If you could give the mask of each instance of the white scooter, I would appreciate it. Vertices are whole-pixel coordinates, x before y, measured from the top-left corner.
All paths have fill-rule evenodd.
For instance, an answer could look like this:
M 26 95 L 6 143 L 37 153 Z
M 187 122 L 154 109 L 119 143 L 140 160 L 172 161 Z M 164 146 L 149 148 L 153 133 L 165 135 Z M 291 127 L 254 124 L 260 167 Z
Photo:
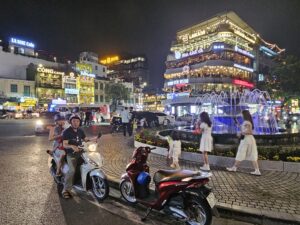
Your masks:
M 100 201 L 104 200 L 109 194 L 109 187 L 108 182 L 106 176 L 102 170 L 100 169 L 103 164 L 103 160 L 100 154 L 96 151 L 97 147 L 97 143 L 85 143 L 81 146 L 78 146 L 81 151 L 81 156 L 78 160 L 78 162 L 74 177 L 74 187 L 82 191 L 87 191 L 91 190 L 96 198 Z M 62 176 L 58 177 L 56 176 L 56 172 L 57 164 L 59 159 L 54 152 L 52 157 L 50 159 L 50 173 L 53 177 L 55 182 L 60 185 L 63 185 L 65 178 L 66 173 L 67 173 L 69 168 L 67 162 L 63 163 L 62 170 Z

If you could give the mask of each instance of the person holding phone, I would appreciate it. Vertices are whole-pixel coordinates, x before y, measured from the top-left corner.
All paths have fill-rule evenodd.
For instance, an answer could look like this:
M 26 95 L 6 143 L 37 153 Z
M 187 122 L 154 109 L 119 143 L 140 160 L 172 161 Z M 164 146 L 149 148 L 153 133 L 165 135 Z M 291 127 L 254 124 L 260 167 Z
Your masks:
M 258 164 L 258 154 L 257 147 L 255 139 L 253 135 L 254 124 L 253 123 L 252 117 L 249 111 L 247 110 L 243 110 L 242 113 L 244 122 L 242 123 L 241 128 L 241 137 L 245 137 L 240 140 L 240 142 L 235 160 L 235 162 L 233 166 L 229 168 L 226 168 L 227 170 L 232 172 L 236 172 L 237 168 L 241 161 L 246 160 L 252 161 L 253 166 L 255 170 L 250 174 L 260 176 L 261 174 Z M 237 121 L 236 117 L 234 121 Z

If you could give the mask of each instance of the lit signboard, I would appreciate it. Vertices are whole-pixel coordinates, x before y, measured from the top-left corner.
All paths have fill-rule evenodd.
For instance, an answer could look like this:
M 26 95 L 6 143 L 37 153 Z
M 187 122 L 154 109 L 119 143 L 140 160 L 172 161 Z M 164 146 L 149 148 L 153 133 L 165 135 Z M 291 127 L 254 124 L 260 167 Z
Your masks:
M 239 52 L 243 54 L 252 58 L 254 58 L 254 55 L 247 51 L 239 48 L 236 46 L 235 47 L 235 51 Z
M 67 101 L 60 98 L 56 99 L 52 99 L 52 104 L 55 105 L 63 104 L 67 104 Z
M 189 82 L 189 80 L 187 79 L 183 79 L 179 80 L 176 80 L 167 82 L 167 86 L 170 86 L 178 84 L 185 84 Z
M 234 84 L 244 86 L 249 88 L 253 88 L 254 86 L 254 84 L 246 81 L 235 79 L 231 82 Z
M 53 74 L 60 75 L 64 75 L 65 73 L 64 72 L 56 71 L 52 69 L 42 67 L 38 67 L 37 70 L 38 72 L 43 73 Z
M 88 73 L 84 71 L 82 71 L 81 70 L 80 75 L 85 76 L 91 77 L 94 78 L 97 76 L 94 74 Z
M 82 71 L 86 73 L 92 73 L 92 65 L 90 64 L 80 63 L 76 63 L 76 70 L 82 72 Z
M 199 50 L 189 51 L 191 52 L 181 53 L 176 51 L 175 54 L 175 58 L 178 59 L 194 55 L 198 54 L 203 53 L 203 49 L 197 49 Z
M 74 89 L 66 88 L 65 90 L 65 94 L 74 94 L 78 95 L 79 94 L 79 90 L 78 89 Z
M 255 71 L 251 68 L 243 66 L 238 64 L 234 64 L 234 67 L 245 70 L 251 72 Z
M 213 48 L 215 50 L 224 49 L 224 45 L 214 45 Z
M 26 47 L 31 48 L 35 48 L 35 44 L 31 42 L 26 41 L 15 38 L 10 38 L 10 43 L 15 44 Z
M 179 97 L 189 97 L 190 93 L 186 92 L 182 92 L 180 93 L 168 93 L 167 95 L 167 99 L 173 99 Z
M 115 56 L 111 57 L 107 57 L 106 59 L 100 60 L 100 63 L 105 64 L 109 64 L 114 62 L 119 61 L 119 56 Z

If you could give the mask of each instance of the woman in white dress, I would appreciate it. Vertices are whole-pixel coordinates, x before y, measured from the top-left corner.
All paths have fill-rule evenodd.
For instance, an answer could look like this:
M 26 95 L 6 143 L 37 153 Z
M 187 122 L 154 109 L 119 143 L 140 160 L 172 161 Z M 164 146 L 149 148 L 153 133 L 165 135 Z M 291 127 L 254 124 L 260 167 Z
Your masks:
M 210 168 L 208 158 L 208 152 L 210 152 L 212 151 L 213 139 L 211 134 L 212 132 L 212 123 L 207 112 L 202 112 L 200 115 L 201 122 L 200 126 L 200 130 L 202 134 L 200 144 L 200 150 L 203 154 L 203 158 L 204 164 L 202 167 L 199 168 L 202 170 L 210 170 Z
M 237 168 L 241 161 L 246 160 L 252 161 L 253 166 L 255 170 L 255 171 L 251 172 L 252 175 L 256 175 L 259 176 L 261 175 L 258 164 L 258 154 L 257 147 L 255 139 L 253 135 L 253 131 L 254 127 L 252 118 L 250 112 L 247 110 L 243 110 L 242 113 L 244 122 L 242 123 L 241 130 L 241 140 L 239 145 L 237 154 L 235 159 L 235 163 L 233 167 L 227 168 L 228 171 L 236 172 Z

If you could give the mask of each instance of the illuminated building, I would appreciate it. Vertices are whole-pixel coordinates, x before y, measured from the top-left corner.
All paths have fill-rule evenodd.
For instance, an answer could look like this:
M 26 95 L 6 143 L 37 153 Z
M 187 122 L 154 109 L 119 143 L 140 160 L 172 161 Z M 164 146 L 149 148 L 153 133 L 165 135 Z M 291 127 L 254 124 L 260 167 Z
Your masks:
M 143 98 L 143 110 L 148 111 L 164 111 L 164 104 L 163 106 L 162 101 L 166 99 L 166 95 L 164 94 L 145 94 Z
M 277 45 L 266 42 L 247 24 L 238 16 L 233 11 L 228 13 L 220 14 L 200 23 L 188 28 L 178 31 L 176 41 L 172 43 L 171 49 L 172 54 L 168 55 L 166 63 L 166 70 L 164 75 L 165 81 L 163 90 L 167 93 L 167 100 L 164 101 L 167 110 L 179 116 L 186 113 L 195 113 L 195 102 L 197 97 L 209 92 L 214 92 L 218 93 L 222 91 L 229 92 L 241 91 L 244 89 L 251 89 L 255 88 L 263 57 L 271 59 L 284 52 L 284 49 L 280 49 Z
M 113 56 L 107 57 L 99 61 L 101 63 L 107 66 L 108 70 L 107 72 L 107 76 L 111 78 L 116 78 L 124 80 L 126 82 L 133 82 L 134 86 L 137 87 L 141 87 L 143 83 L 149 83 L 149 75 L 148 62 L 146 57 L 141 55 L 142 56 L 133 56 L 127 57 Z
M 107 70 L 106 66 L 99 63 L 99 59 L 97 54 L 92 52 L 81 52 L 79 56 L 79 62 L 84 64 L 88 64 L 91 65 L 91 69 L 90 73 L 96 75 L 96 77 L 106 77 L 107 75 Z
M 65 74 L 63 77 L 63 83 L 64 95 L 67 102 L 67 104 L 78 104 L 79 89 L 77 86 L 77 75 L 73 72 L 68 73 L 70 74 Z
M 77 78 L 77 87 L 79 90 L 79 98 L 78 100 L 79 104 L 83 104 L 87 106 L 88 106 L 95 103 L 94 96 L 95 95 L 94 90 L 94 84 L 95 74 L 92 74 L 92 65 L 90 64 L 80 63 L 76 63 L 76 70 L 79 75 Z
M 38 98 L 38 102 L 39 106 L 45 107 L 49 107 L 52 102 L 53 99 L 62 99 L 64 96 L 64 90 L 62 85 L 65 72 L 56 70 L 51 68 L 46 68 L 41 65 L 40 65 L 36 68 L 34 76 L 35 77 L 36 93 L 36 97 Z

